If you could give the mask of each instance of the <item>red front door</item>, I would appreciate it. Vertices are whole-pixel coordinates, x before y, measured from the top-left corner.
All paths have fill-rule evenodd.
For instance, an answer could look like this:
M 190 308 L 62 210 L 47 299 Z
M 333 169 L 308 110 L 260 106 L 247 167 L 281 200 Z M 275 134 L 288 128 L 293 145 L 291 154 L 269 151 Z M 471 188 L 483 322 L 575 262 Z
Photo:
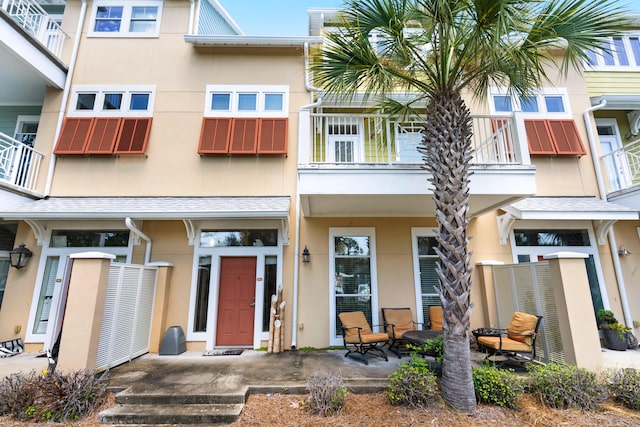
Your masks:
M 217 346 L 251 346 L 253 342 L 253 331 L 255 308 L 256 262 L 256 257 L 222 257 L 221 261 L 216 341 Z

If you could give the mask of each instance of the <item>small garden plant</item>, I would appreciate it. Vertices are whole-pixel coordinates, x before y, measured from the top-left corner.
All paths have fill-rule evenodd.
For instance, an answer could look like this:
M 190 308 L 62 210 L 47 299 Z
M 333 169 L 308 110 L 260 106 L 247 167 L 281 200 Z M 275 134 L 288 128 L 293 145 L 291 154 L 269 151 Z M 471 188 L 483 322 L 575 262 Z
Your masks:
M 36 374 L 34 370 L 30 374 L 14 373 L 3 379 L 0 383 L 0 415 L 12 415 L 16 420 L 34 422 L 48 421 L 63 422 L 77 420 L 88 414 L 105 401 L 106 397 L 107 380 L 106 376 L 96 376 L 92 371 L 82 370 L 65 374 L 57 372 L 45 375 Z
M 525 389 L 523 379 L 510 369 L 501 369 L 491 364 L 487 363 L 480 367 L 473 368 L 472 373 L 476 397 L 479 402 L 493 404 L 503 407 L 510 408 L 516 408 L 519 398 L 524 394 Z
M 610 370 L 605 373 L 611 397 L 614 401 L 618 402 L 631 409 L 640 410 L 640 369 L 632 368 L 623 368 L 621 369 L 614 369 Z
M 399 364 L 398 368 L 390 377 L 387 393 L 389 400 L 392 405 L 401 405 L 413 407 L 425 407 L 436 400 L 438 397 L 437 378 L 431 371 L 426 361 L 415 352 L 411 354 L 410 361 Z
M 531 391 L 539 395 L 543 403 L 553 408 L 560 409 L 573 408 L 587 410 L 592 410 L 597 408 L 599 404 L 606 400 L 608 396 L 608 391 L 603 381 L 594 373 L 575 366 L 555 363 L 544 365 L 529 364 L 527 368 L 531 378 Z
M 348 393 L 341 375 L 335 373 L 317 372 L 310 375 L 307 379 L 307 388 L 310 394 L 308 404 L 313 411 L 323 416 L 339 415 L 343 413 L 346 397 Z

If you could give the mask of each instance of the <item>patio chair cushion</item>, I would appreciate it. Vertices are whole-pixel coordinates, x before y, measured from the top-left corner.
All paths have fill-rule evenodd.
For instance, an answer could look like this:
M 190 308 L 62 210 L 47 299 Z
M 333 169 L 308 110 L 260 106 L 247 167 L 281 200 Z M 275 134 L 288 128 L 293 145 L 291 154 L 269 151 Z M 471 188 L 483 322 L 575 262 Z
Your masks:
M 500 344 L 500 337 L 496 336 L 481 336 L 477 338 L 478 343 L 485 347 L 497 350 L 512 352 L 531 352 L 532 350 L 530 345 L 520 341 L 511 339 L 507 337 L 502 337 L 502 347 Z
M 339 314 L 339 318 L 342 324 L 343 328 L 345 328 L 347 336 L 352 335 L 358 336 L 358 330 L 361 335 L 367 335 L 373 333 L 365 317 L 363 312 L 359 311 L 354 312 L 343 312 Z
M 376 333 L 362 334 L 358 337 L 357 330 L 355 334 L 346 335 L 344 339 L 346 343 L 353 344 L 363 343 L 366 344 L 384 342 L 389 339 L 387 333 Z
M 430 330 L 443 330 L 443 318 L 442 307 L 438 306 L 429 306 L 429 310 Z
M 410 309 L 384 309 L 383 315 L 385 319 L 386 326 L 386 330 L 390 337 L 393 333 L 394 334 L 393 338 L 400 339 L 405 332 L 415 330 L 417 325 L 413 322 L 413 317 Z
M 532 339 L 531 335 L 535 332 L 536 325 L 538 320 L 537 316 L 521 312 L 515 312 L 509 325 L 507 331 L 507 335 L 509 339 L 521 342 L 525 344 L 528 348 L 532 343 Z

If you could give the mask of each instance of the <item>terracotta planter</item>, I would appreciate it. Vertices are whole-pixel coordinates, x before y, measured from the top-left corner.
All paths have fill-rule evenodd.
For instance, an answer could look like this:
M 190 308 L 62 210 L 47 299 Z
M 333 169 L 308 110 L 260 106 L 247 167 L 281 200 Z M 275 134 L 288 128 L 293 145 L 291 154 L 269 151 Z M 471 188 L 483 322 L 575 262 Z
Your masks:
M 616 331 L 608 329 L 602 329 L 605 346 L 609 349 L 620 351 L 625 351 L 628 345 L 626 337 L 621 338 Z

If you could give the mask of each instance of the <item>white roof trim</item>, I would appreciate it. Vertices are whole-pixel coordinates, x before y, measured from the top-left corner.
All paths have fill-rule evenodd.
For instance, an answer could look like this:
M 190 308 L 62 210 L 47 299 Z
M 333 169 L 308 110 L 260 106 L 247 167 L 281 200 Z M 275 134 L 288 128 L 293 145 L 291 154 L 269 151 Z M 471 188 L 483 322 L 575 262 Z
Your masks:
M 225 20 L 229 26 L 239 34 L 244 34 L 244 32 L 231 16 L 226 10 L 219 2 L 218 0 L 207 0 L 217 11 Z
M 512 215 L 519 220 L 638 220 L 638 212 L 626 207 L 591 197 L 531 197 L 521 201 L 502 207 L 502 210 Z
M 630 94 L 606 94 L 595 97 L 591 97 L 591 106 L 600 105 L 604 100 L 607 104 L 601 109 L 608 110 L 629 110 L 640 109 L 640 95 Z
M 259 36 L 237 35 L 184 35 L 185 42 L 190 43 L 197 47 L 302 47 L 306 43 L 319 43 L 323 40 L 319 37 L 301 36 Z

